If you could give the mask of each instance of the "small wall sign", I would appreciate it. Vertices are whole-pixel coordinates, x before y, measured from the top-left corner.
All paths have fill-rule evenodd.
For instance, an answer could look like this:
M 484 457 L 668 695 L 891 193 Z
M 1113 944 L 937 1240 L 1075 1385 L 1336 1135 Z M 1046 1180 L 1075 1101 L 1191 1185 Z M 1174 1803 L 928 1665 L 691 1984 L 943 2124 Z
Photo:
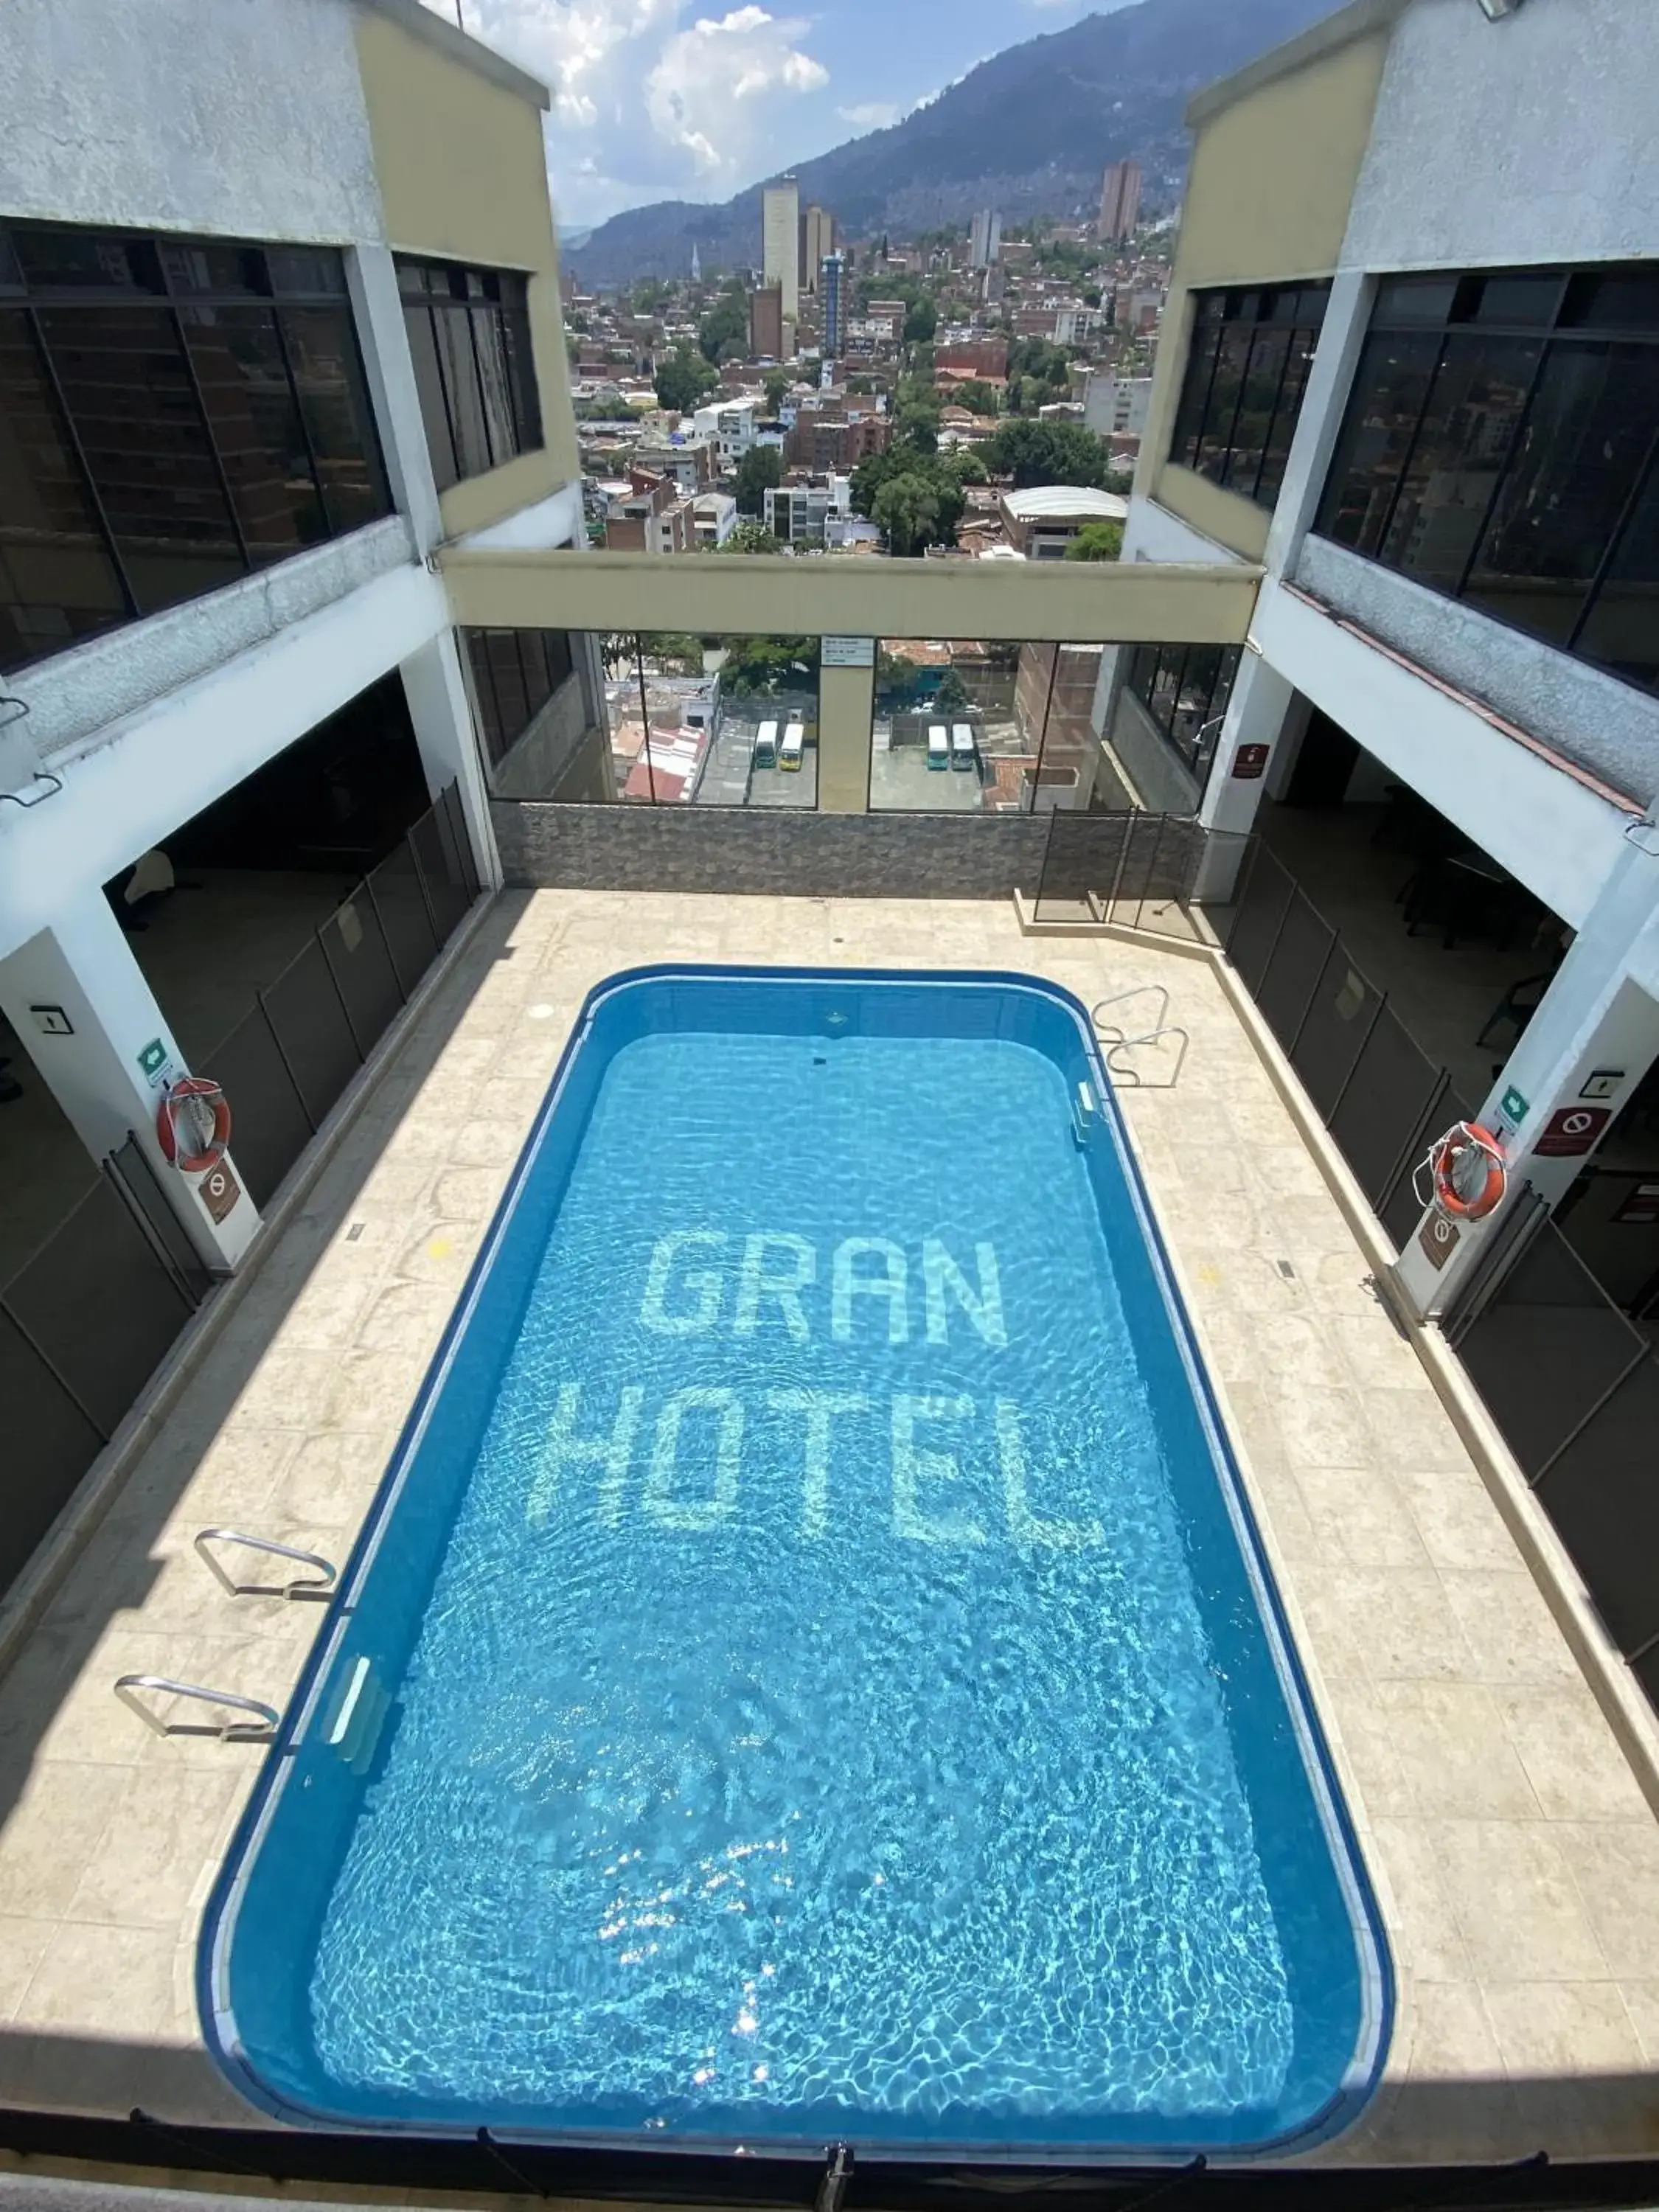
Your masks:
M 1269 752 L 1269 745 L 1261 743 L 1239 744 L 1235 753 L 1231 772 L 1232 779 L 1243 781 L 1257 780 L 1263 775 Z
M 1597 1069 L 1589 1073 L 1581 1088 L 1579 1097 L 1585 1099 L 1604 1099 L 1613 1097 L 1625 1079 L 1625 1070 Z
M 1505 1121 L 1514 1127 L 1518 1127 L 1524 1120 L 1529 1109 L 1529 1103 L 1516 1086 L 1511 1085 L 1505 1090 L 1500 1103 L 1500 1110 Z
M 1540 1157 L 1570 1158 L 1589 1153 L 1612 1116 L 1611 1109 L 1604 1107 L 1568 1107 L 1556 1110 L 1533 1148 Z
M 1659 1182 L 1640 1182 L 1634 1186 L 1611 1218 L 1616 1224 L 1650 1226 L 1659 1225 Z
M 204 1174 L 197 1188 L 210 1218 L 216 1224 L 222 1223 L 236 1205 L 241 1194 L 240 1188 L 227 1163 L 222 1160 Z
M 29 1011 L 40 1032 L 50 1036 L 69 1036 L 74 1034 L 73 1024 L 63 1006 L 52 1005 L 31 1005 Z
M 1460 1238 L 1457 1223 L 1437 1209 L 1431 1212 L 1423 1224 L 1419 1236 L 1419 1247 L 1436 1272 L 1442 1270 Z
M 157 1036 L 143 1047 L 136 1055 L 137 1064 L 146 1080 L 153 1083 L 167 1066 L 168 1055 L 164 1041 Z
M 872 637 L 827 636 L 821 639 L 821 667 L 872 668 L 875 661 L 875 640 Z

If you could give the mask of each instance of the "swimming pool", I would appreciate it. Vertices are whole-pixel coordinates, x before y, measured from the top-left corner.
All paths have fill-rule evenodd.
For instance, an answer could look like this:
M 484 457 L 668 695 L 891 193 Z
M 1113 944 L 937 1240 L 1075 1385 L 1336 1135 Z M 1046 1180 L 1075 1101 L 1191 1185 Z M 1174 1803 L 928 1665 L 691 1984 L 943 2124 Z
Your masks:
M 748 2148 L 1056 2159 L 1260 2151 L 1341 2126 L 1370 2091 L 1387 2035 L 1390 1983 L 1376 1917 L 1083 1009 L 1031 979 L 684 969 L 621 975 L 591 996 L 383 1486 L 209 1907 L 200 1992 L 208 2041 L 242 2094 L 286 2120 L 690 2148 Z

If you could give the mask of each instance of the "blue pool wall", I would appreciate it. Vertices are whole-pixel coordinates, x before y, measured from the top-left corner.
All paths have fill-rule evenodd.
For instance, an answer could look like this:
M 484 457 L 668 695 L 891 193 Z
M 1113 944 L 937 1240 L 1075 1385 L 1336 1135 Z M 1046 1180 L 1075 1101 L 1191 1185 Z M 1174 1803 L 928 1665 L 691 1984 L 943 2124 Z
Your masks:
M 1084 1007 L 1059 987 L 1019 975 L 686 967 L 626 970 L 590 993 L 368 1514 L 209 1903 L 198 1959 L 198 2002 L 208 2045 L 244 2097 L 293 2124 L 354 2123 L 319 2106 L 319 2087 L 285 2056 L 311 2047 L 306 1979 L 291 1962 L 312 1955 L 364 1795 L 393 1740 L 395 1709 L 368 1776 L 356 1775 L 324 1744 L 356 1660 L 367 1656 L 375 1679 L 395 1687 L 406 1669 L 489 1418 L 609 1063 L 630 1042 L 665 1029 L 727 1034 L 992 1037 L 1037 1052 L 1058 1068 L 1068 1098 L 1086 1081 L 1100 1112 L 1084 1157 L 1186 1535 L 1193 1580 L 1229 1705 L 1231 1734 L 1252 1754 L 1243 1772 L 1299 2032 L 1328 2016 L 1298 2049 L 1274 2110 L 1237 2116 L 1239 2140 L 1265 2148 L 1292 2133 L 1298 2148 L 1345 2125 L 1375 2085 L 1391 2027 L 1394 1984 L 1381 1922 L 1213 1398 Z M 287 1792 L 303 1791 L 304 1859 L 277 1849 Z M 1321 2056 L 1338 2034 L 1355 2046 L 1353 2062 L 1334 2097 Z M 1312 1880 L 1304 1844 L 1310 1820 L 1324 1829 L 1329 1847 Z M 431 2129 L 426 2100 L 410 2098 L 403 2125 Z M 380 2126 L 398 2126 L 398 2100 L 380 2092 Z M 1350 1964 L 1346 1977 L 1331 1974 L 1334 1936 Z M 1055 2144 L 1054 2156 L 1087 2156 L 1087 2145 Z

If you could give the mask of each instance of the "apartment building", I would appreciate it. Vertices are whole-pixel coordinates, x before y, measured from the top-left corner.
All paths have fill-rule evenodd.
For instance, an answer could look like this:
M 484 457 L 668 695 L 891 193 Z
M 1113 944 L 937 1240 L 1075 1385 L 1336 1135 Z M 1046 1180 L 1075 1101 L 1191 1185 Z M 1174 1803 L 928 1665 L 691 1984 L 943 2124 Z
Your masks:
M 1533 0 L 1498 18 L 1461 0 L 1359 0 L 1193 103 L 1194 166 L 1124 546 L 1125 561 L 1243 564 L 1262 576 L 1248 649 L 1109 655 L 1097 721 L 1139 795 L 1222 830 L 1269 829 L 1287 845 L 1316 814 L 1325 849 L 1384 800 L 1392 823 L 1437 824 L 1451 861 L 1536 933 L 1540 973 L 1520 1016 L 1499 1025 L 1468 1103 L 1537 1192 L 1559 1201 L 1638 1091 L 1659 1041 L 1659 629 L 1652 612 L 1659 574 L 1659 174 L 1650 125 L 1659 64 L 1645 0 Z M 1482 1240 L 1465 1231 L 1448 1255 L 1408 1242 L 1401 1266 L 1425 1306 L 1453 1296 Z M 1520 175 L 1573 177 L 1570 193 L 1511 190 Z M 1479 86 L 1482 130 L 1475 149 L 1464 102 Z
M 1002 222 L 1000 212 L 995 210 L 983 210 L 974 215 L 970 228 L 969 259 L 971 268 L 982 270 L 998 262 L 1000 257 Z
M 728 541 L 736 527 L 738 513 L 735 497 L 726 493 L 709 492 L 701 495 L 692 501 L 692 526 L 694 544 L 701 550 L 716 550 Z
M 793 177 L 787 177 L 764 189 L 763 202 L 763 270 L 764 285 L 780 287 L 781 317 L 787 326 L 799 321 L 800 289 L 800 223 L 798 185 Z
M 1096 369 L 1087 376 L 1083 396 L 1083 419 L 1087 427 L 1103 437 L 1139 436 L 1145 432 L 1150 406 L 1152 384 L 1152 377 L 1121 377 Z
M 832 214 L 814 204 L 809 205 L 801 215 L 799 279 L 801 289 L 816 295 L 820 289 L 822 265 L 825 258 L 836 250 L 837 241 L 836 219 Z
M 826 362 L 838 359 L 845 349 L 846 301 L 843 255 L 833 251 L 823 258 L 819 267 L 819 289 L 822 325 L 822 350 Z
M 1139 162 L 1129 158 L 1108 166 L 1103 177 L 1097 235 L 1103 240 L 1119 241 L 1132 234 L 1138 222 L 1142 178 Z
M 760 285 L 751 293 L 750 301 L 750 353 L 757 360 L 781 360 L 787 357 L 781 283 L 776 283 Z
M 612 501 L 605 515 L 605 544 L 607 550 L 678 555 L 691 550 L 696 542 L 694 526 L 695 499 L 683 491 L 672 477 L 657 475 L 636 465 L 630 470 L 629 495 Z
M 848 477 L 828 474 L 807 477 L 764 489 L 763 516 L 766 526 L 784 544 L 792 546 L 821 544 L 824 540 L 826 522 L 832 519 L 844 521 L 851 513 L 851 485 Z
M 723 475 L 733 471 L 756 441 L 759 403 L 752 397 L 733 398 L 701 406 L 692 417 L 696 437 L 711 447 L 715 463 L 714 475 Z

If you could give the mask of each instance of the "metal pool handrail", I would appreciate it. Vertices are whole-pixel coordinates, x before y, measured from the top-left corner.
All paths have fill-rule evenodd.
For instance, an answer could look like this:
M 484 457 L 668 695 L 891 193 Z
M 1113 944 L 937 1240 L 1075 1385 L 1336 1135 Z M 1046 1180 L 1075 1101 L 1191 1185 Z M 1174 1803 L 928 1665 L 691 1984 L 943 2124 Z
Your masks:
M 294 1601 L 328 1601 L 338 1571 L 333 1564 L 320 1555 L 227 1527 L 211 1527 L 201 1529 L 193 1540 L 194 1548 L 223 1587 L 234 1596 L 252 1595 L 277 1596 Z M 215 1542 L 227 1542 L 301 1564 L 318 1571 L 314 1576 L 295 1577 L 285 1583 L 244 1584 L 234 1580 L 209 1547 Z
M 280 1719 L 276 1709 L 262 1702 L 237 1693 L 222 1692 L 174 1679 L 134 1673 L 118 1678 L 113 1686 L 116 1695 L 158 1735 L 185 1735 L 208 1736 L 228 1742 L 270 1742 L 273 1738 Z M 139 1689 L 155 1691 L 257 1715 L 259 1725 L 232 1720 L 212 1724 L 162 1721 L 133 1693 Z

